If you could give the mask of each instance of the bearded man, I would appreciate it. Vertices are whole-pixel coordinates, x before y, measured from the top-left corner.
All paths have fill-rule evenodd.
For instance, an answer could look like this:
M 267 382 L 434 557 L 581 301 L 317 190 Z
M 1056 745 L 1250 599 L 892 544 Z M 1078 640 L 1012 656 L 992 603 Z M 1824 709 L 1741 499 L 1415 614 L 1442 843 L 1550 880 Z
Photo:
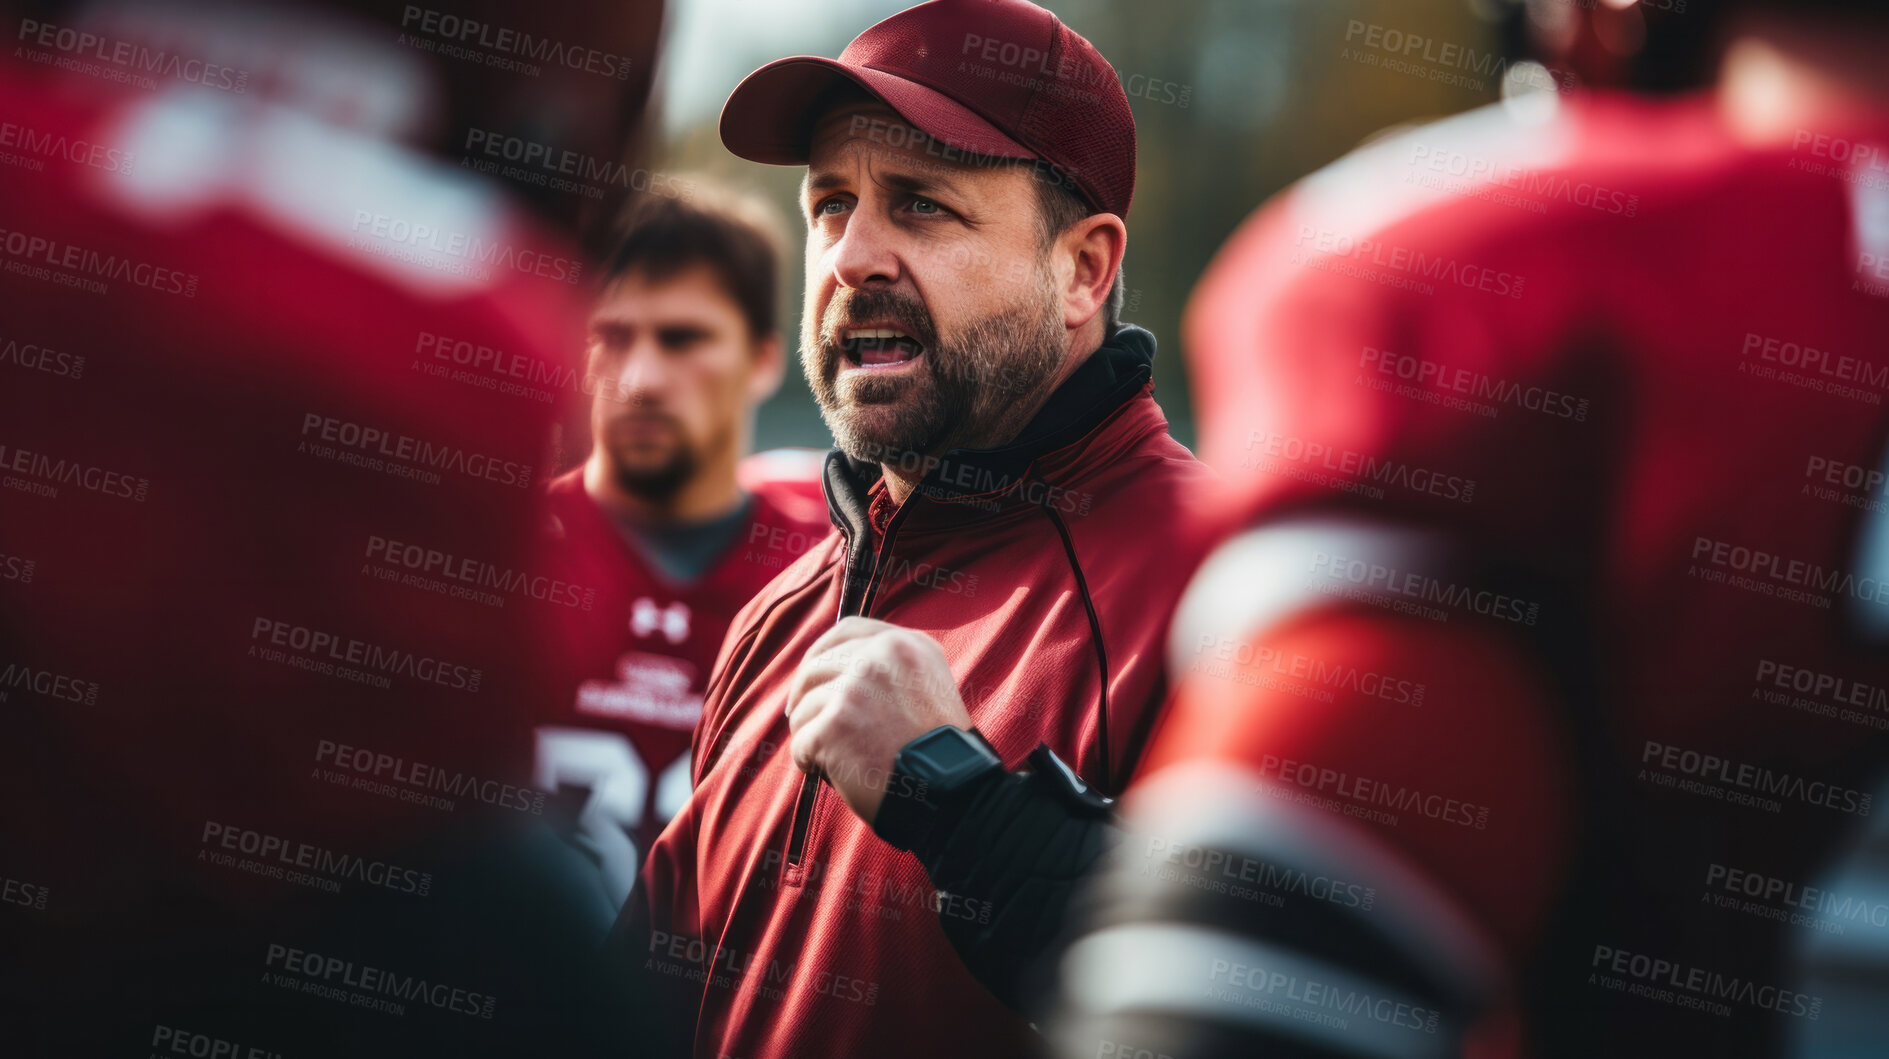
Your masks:
M 797 56 L 762 67 L 731 95 L 720 124 L 725 145 L 751 161 L 807 166 L 801 204 L 808 227 L 801 363 L 837 442 L 823 473 L 833 531 L 737 615 L 717 661 L 693 747 L 694 794 L 657 842 L 618 924 L 619 955 L 636 970 L 620 1001 L 643 1012 L 637 1043 L 654 1054 L 984 1056 L 1035 1051 L 1035 1032 L 1015 1011 L 1014 955 L 1032 937 L 1034 880 L 1077 872 L 1096 855 L 1071 823 L 1126 782 L 1163 694 L 1160 646 L 1182 571 L 1167 532 L 1178 504 L 1209 475 L 1172 437 L 1151 393 L 1152 335 L 1117 320 L 1134 166 L 1134 120 L 1115 72 L 1092 46 L 1043 9 L 1017 0 L 942 0 L 897 14 L 860 35 L 837 61 Z M 1023 55 L 1033 68 L 1002 76 Z

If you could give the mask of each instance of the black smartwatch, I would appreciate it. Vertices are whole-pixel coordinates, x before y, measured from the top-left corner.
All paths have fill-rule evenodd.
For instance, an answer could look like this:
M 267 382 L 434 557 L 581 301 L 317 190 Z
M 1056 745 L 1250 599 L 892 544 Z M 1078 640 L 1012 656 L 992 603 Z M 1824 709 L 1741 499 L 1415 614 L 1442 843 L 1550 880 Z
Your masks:
M 979 732 L 944 724 L 908 742 L 896 755 L 885 793 L 872 825 L 876 834 L 894 846 L 911 851 L 921 850 L 934 830 L 952 824 L 983 785 L 1006 774 L 1002 759 Z

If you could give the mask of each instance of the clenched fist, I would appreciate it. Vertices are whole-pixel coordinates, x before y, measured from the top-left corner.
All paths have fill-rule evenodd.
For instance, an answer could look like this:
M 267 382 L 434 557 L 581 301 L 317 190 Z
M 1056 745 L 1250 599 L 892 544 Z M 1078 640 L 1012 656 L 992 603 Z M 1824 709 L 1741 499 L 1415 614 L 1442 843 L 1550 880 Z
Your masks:
M 824 777 L 864 821 L 872 824 L 884 795 L 896 754 L 907 742 L 941 725 L 973 726 L 939 643 L 926 634 L 881 621 L 860 617 L 844 618 L 808 649 L 788 689 L 786 709 L 792 735 L 789 752 L 800 769 Z

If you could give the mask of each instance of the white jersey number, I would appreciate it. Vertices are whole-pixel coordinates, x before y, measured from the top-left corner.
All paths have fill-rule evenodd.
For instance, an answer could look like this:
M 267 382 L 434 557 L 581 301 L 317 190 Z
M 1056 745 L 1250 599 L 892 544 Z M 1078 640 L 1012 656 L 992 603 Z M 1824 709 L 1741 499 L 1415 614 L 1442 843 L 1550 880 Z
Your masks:
M 538 789 L 555 792 L 561 787 L 578 787 L 589 792 L 578 820 L 580 839 L 599 862 L 609 894 L 619 904 L 628 896 L 641 861 L 633 836 L 643 821 L 653 793 L 650 772 L 627 737 L 616 732 L 543 725 L 536 730 L 534 784 Z M 664 823 L 678 812 L 690 792 L 690 755 L 682 755 L 653 784 L 655 821 Z

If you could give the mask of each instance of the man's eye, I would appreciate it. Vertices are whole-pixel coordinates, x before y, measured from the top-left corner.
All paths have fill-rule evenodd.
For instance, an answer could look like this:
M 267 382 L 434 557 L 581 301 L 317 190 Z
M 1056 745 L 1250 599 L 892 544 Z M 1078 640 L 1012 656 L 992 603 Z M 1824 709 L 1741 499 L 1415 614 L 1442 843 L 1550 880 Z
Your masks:
M 924 215 L 935 215 L 943 212 L 943 208 L 936 203 L 926 199 L 913 199 L 911 205 L 914 212 Z
M 829 216 L 838 214 L 846 205 L 844 201 L 839 199 L 828 199 L 818 204 L 814 209 L 815 216 Z

